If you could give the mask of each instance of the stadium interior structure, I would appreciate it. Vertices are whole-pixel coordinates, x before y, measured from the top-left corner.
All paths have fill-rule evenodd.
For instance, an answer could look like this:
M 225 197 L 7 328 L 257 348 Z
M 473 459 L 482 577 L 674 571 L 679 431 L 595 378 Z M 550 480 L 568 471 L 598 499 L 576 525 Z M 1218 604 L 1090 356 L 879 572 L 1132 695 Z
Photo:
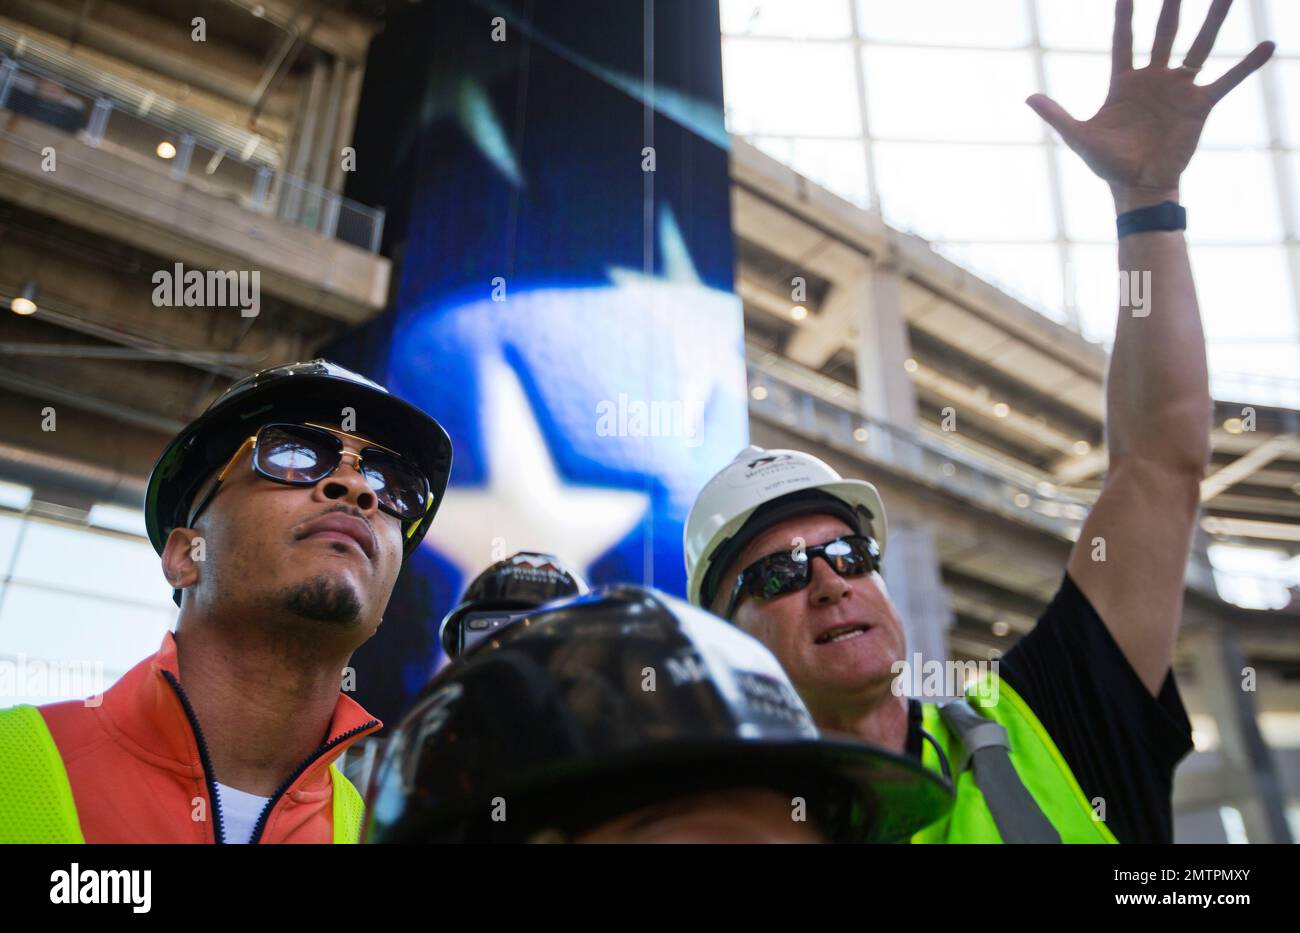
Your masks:
M 0 658 L 102 658 L 108 682 L 154 648 L 175 613 L 139 515 L 147 473 L 165 441 L 233 380 L 269 363 L 307 358 L 347 328 L 375 318 L 387 303 L 393 264 L 379 252 L 384 211 L 348 200 L 335 152 L 352 138 L 369 40 L 382 25 L 383 3 L 198 0 L 186 6 L 207 22 L 201 45 L 164 0 L 7 0 L 0 15 L 0 621 Z M 907 222 L 908 191 L 891 201 L 891 180 L 910 145 L 923 163 L 944 140 L 889 139 L 888 119 L 868 121 L 870 76 L 924 42 L 864 30 L 864 5 L 843 1 L 827 26 L 794 30 L 753 3 L 723 3 L 723 59 L 728 103 L 736 289 L 743 303 L 753 443 L 806 449 L 880 487 L 892 520 L 886 578 L 918 651 L 974 661 L 995 658 L 1028 629 L 1059 583 L 1066 556 L 1106 467 L 1103 429 L 1106 340 L 1069 299 L 1076 278 L 1113 305 L 1113 254 L 1076 229 L 1064 178 L 1067 152 L 1042 130 L 1004 145 L 1041 163 L 1046 230 L 998 255 L 996 233 L 927 234 L 928 218 Z M 1258 248 L 1290 330 L 1258 337 L 1259 349 L 1223 341 L 1235 355 L 1215 377 L 1214 455 L 1202 487 L 1203 515 L 1187 575 L 1186 612 L 1175 665 L 1198 747 L 1176 773 L 1175 812 L 1177 841 L 1291 841 L 1300 829 L 1300 366 L 1287 376 L 1270 370 L 1270 352 L 1295 361 L 1300 318 L 1300 159 L 1281 86 L 1300 87 L 1300 21 L 1280 21 L 1278 71 L 1258 93 L 1263 139 L 1249 156 L 1276 185 L 1276 236 Z M 851 133 L 765 123 L 737 79 L 757 42 L 773 54 L 846 56 L 860 82 Z M 192 268 L 260 268 L 263 303 L 257 318 L 151 306 L 149 270 L 177 260 Z M 1086 60 L 1096 49 L 1055 51 L 1043 31 L 1049 17 L 1015 14 L 1018 35 L 961 51 L 1028 62 L 1029 78 L 1048 82 L 1060 56 Z M 1006 270 L 1039 256 L 1056 271 L 1046 287 L 1008 284 Z M 935 187 L 935 198 L 957 198 L 981 185 L 978 163 Z M 1236 248 L 1250 262 L 1249 244 L 1208 243 L 1206 257 Z M 1207 319 L 1233 312 L 1207 310 L 1222 288 L 1201 288 Z M 42 171 L 35 156 L 56 149 L 57 171 Z M 1262 18 L 1285 3 L 1238 4 Z M 1248 668 L 1258 689 L 1238 688 Z M 52 409 L 58 430 L 41 429 Z

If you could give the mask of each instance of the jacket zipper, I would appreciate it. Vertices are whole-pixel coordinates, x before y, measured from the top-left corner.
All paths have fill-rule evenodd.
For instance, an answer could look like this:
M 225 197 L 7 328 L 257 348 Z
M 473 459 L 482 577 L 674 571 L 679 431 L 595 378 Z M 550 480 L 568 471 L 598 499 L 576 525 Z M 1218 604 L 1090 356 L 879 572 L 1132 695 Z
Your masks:
M 169 670 L 160 672 L 176 692 L 196 738 L 206 785 L 214 816 L 214 844 L 225 844 L 224 829 L 219 795 L 216 788 L 215 778 L 207 746 L 191 704 L 179 682 Z
M 373 719 L 368 722 L 352 729 L 332 739 L 320 747 L 317 751 L 301 762 L 269 799 L 257 821 L 249 841 L 250 845 L 259 843 L 270 814 L 283 795 L 301 775 L 314 763 L 333 748 L 355 735 L 379 725 L 379 720 Z
M 190 702 L 179 682 L 168 670 L 161 672 L 176 692 L 196 738 L 206 784 L 214 815 L 214 844 L 225 844 L 223 820 L 220 805 L 220 798 L 217 792 L 214 772 L 205 740 Z M 268 801 L 259 818 L 249 842 L 253 844 L 259 843 L 270 813 L 281 797 L 303 772 L 322 756 L 342 742 L 359 733 L 379 725 L 379 720 L 373 719 L 368 722 L 352 729 L 330 740 L 297 766 L 291 774 Z

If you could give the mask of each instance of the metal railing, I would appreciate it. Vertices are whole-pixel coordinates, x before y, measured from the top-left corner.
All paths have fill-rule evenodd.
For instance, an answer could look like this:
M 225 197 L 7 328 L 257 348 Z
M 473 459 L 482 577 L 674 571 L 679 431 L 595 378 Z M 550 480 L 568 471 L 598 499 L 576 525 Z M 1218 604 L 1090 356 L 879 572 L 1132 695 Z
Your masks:
M 876 463 L 919 484 L 950 494 L 987 511 L 1069 540 L 1076 540 L 1094 499 L 1058 487 L 1045 475 L 978 456 L 958 443 L 939 436 L 909 430 L 861 414 L 854 389 L 803 368 L 771 352 L 746 347 L 751 413 L 848 455 Z M 1190 587 L 1214 598 L 1220 599 L 1212 566 L 1202 555 L 1194 553 L 1188 561 L 1187 582 Z
M 12 55 L 18 47 L 0 27 L 0 106 L 77 136 L 88 145 L 106 149 L 211 194 L 236 201 L 242 207 L 376 253 L 381 245 L 385 213 L 382 208 L 371 208 L 276 168 L 277 152 L 259 135 L 230 127 L 113 77 L 96 74 L 66 55 L 25 42 L 21 46 L 21 61 Z

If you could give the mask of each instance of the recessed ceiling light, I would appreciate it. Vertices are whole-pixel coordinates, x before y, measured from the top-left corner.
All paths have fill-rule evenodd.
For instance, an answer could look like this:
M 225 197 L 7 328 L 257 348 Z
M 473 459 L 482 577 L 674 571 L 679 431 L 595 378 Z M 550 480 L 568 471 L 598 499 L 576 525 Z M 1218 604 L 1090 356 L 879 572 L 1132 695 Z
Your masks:
M 31 315 L 39 309 L 36 300 L 37 292 L 35 282 L 29 281 L 24 286 L 21 292 L 11 300 L 10 307 L 13 312 L 20 315 Z

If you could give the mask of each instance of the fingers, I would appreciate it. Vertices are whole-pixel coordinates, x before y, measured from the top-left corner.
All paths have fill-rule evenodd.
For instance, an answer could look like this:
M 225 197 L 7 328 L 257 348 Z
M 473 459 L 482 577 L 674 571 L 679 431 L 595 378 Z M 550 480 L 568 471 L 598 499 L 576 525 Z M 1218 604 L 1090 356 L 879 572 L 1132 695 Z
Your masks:
M 1132 69 L 1132 47 L 1133 43 L 1132 26 L 1133 4 L 1132 0 L 1118 0 L 1116 6 L 1112 50 L 1112 76 Z
M 1054 129 L 1068 142 L 1074 137 L 1079 122 L 1073 118 L 1055 101 L 1043 94 L 1035 94 L 1026 99 L 1026 103 L 1046 122 Z
M 1184 59 L 1183 65 L 1198 69 L 1204 65 L 1213 46 L 1220 28 L 1232 4 L 1232 0 L 1215 0 L 1200 31 Z
M 1169 61 L 1178 26 L 1180 0 L 1165 0 L 1157 22 L 1156 32 L 1151 54 L 1150 65 L 1154 67 L 1166 67 Z
M 1217 103 L 1248 76 L 1264 64 L 1273 54 L 1275 45 L 1272 41 L 1261 43 L 1242 60 L 1217 80 L 1206 86 L 1213 103 Z

